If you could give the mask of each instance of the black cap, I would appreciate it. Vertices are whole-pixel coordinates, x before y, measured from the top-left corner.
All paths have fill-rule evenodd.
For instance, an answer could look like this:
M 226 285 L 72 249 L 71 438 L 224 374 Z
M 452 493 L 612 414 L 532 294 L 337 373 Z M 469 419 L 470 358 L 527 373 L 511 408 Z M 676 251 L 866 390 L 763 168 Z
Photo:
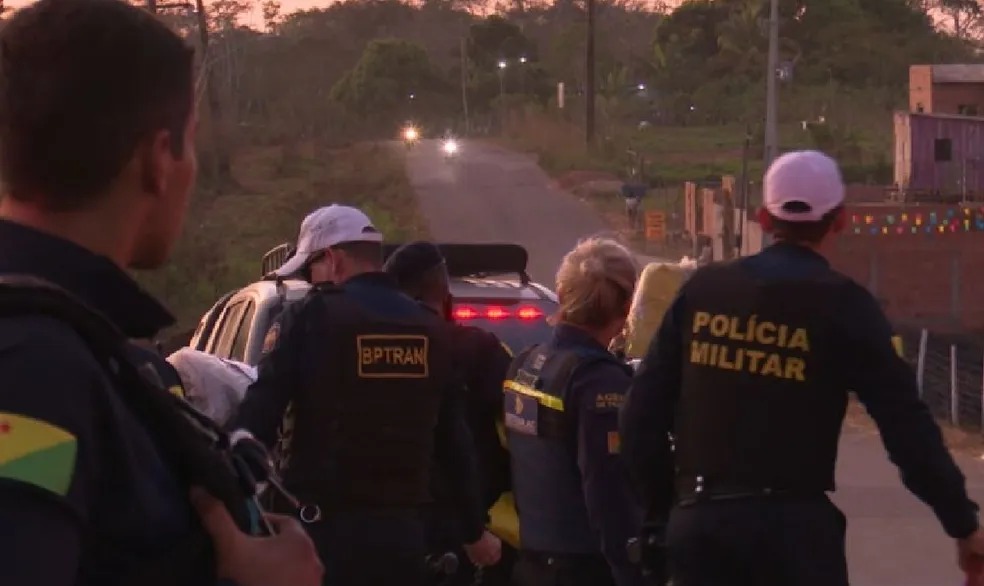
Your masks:
M 428 271 L 442 264 L 445 260 L 438 246 L 430 242 L 424 241 L 417 241 L 402 245 L 391 254 L 384 265 L 383 270 L 396 279 L 401 287 L 412 286 Z

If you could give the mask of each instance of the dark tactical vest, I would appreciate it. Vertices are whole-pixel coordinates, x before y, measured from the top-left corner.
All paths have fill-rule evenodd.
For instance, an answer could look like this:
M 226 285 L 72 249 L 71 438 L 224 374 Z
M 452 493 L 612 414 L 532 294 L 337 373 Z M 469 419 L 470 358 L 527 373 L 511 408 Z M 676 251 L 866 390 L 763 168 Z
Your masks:
M 685 315 L 682 321 L 682 382 L 675 422 L 675 449 L 678 484 L 683 498 L 698 478 L 708 492 L 741 488 L 817 493 L 834 488 L 834 468 L 839 434 L 848 399 L 846 390 L 838 385 L 838 368 L 830 318 L 837 310 L 836 300 L 847 279 L 835 273 L 813 280 L 759 281 L 737 262 L 709 266 L 694 275 L 685 290 Z
M 255 534 L 264 532 L 258 522 L 260 513 L 252 500 L 255 488 L 249 475 L 243 476 L 242 464 L 229 448 L 229 440 L 224 431 L 185 402 L 180 381 L 161 358 L 131 342 L 104 316 L 70 293 L 55 285 L 32 276 L 7 275 L 0 277 L 0 317 L 23 315 L 43 315 L 62 321 L 76 332 L 110 379 L 118 396 L 150 434 L 161 455 L 182 485 L 202 487 L 223 502 L 240 529 Z M 175 548 L 154 558 L 142 560 L 130 574 L 112 577 L 116 583 L 150 586 L 197 585 L 215 584 L 214 559 L 211 540 L 203 530 L 195 529 Z M 121 559 L 132 554 L 83 526 L 87 560 Z
M 520 521 L 520 540 L 524 550 L 552 553 L 577 554 L 599 554 L 600 543 L 590 527 L 576 451 L 577 424 L 575 406 L 567 404 L 572 379 L 578 370 L 598 361 L 618 361 L 608 352 L 586 349 L 559 350 L 545 345 L 537 345 L 521 353 L 512 363 L 504 387 L 504 415 L 512 466 L 513 490 Z
M 315 504 L 325 511 L 359 508 L 412 508 L 428 502 L 435 430 L 442 400 L 453 384 L 448 324 L 416 307 L 398 319 L 378 314 L 341 288 L 325 287 L 317 298 L 309 302 L 321 304 L 300 327 L 305 328 L 306 358 L 317 363 L 309 366 L 310 372 L 292 405 L 293 423 L 290 460 L 284 475 L 286 485 L 302 502 Z

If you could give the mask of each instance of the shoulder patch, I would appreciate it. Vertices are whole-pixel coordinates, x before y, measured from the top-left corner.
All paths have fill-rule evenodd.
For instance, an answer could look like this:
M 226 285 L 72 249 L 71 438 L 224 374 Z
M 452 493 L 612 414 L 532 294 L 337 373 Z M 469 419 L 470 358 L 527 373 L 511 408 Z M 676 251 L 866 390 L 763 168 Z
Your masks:
M 172 385 L 168 390 L 171 394 L 177 396 L 178 398 L 185 399 L 187 398 L 184 389 L 182 385 Z
M 68 492 L 74 472 L 77 456 L 77 444 L 75 436 L 67 431 L 47 422 L 21 415 L 0 412 L 0 477 L 29 484 L 60 496 L 65 496 Z
M 896 335 L 891 338 L 891 340 L 894 348 L 899 357 L 904 357 L 904 348 L 903 341 L 901 336 Z
M 611 431 L 607 433 L 607 445 L 609 454 L 616 454 L 620 453 L 621 444 L 619 432 L 615 431 Z
M 608 393 L 598 393 L 595 397 L 595 408 L 599 410 L 607 410 L 618 409 L 623 405 L 625 398 L 622 393 L 614 392 L 610 392 Z
M 281 327 L 281 321 L 276 321 L 269 329 L 264 338 L 261 354 L 267 354 L 274 348 L 279 338 Z

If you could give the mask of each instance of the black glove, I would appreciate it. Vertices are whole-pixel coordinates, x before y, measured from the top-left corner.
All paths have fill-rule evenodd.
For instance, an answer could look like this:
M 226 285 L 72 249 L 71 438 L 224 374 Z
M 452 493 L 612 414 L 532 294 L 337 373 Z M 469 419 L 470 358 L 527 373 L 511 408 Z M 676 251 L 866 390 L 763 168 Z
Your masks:
M 665 586 L 669 580 L 665 538 L 666 530 L 665 524 L 644 524 L 639 537 L 628 541 L 627 548 L 630 561 L 640 565 L 642 573 L 647 582 L 656 586 Z

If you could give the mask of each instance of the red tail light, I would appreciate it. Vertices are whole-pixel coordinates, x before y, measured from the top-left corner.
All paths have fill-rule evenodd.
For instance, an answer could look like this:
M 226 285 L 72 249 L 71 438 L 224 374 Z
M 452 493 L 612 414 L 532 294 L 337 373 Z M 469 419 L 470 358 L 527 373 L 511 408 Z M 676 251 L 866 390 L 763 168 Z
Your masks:
M 494 306 L 486 308 L 485 315 L 486 318 L 492 320 L 497 320 L 504 319 L 509 317 L 509 312 L 505 309 L 501 307 L 496 307 Z
M 513 318 L 526 321 L 539 319 L 543 317 L 544 313 L 538 308 L 533 306 L 525 306 L 519 307 L 516 311 L 511 313 L 508 309 L 500 306 L 490 306 L 480 309 L 468 306 L 456 306 L 453 310 L 453 317 L 457 320 L 462 320 L 485 319 L 496 321 L 504 319 Z
M 520 308 L 517 312 L 517 318 L 525 320 L 534 320 L 542 318 L 544 315 L 542 311 L 539 308 L 530 306 Z
M 475 309 L 468 307 L 459 307 L 454 307 L 453 314 L 454 318 L 460 320 L 465 320 L 474 319 L 479 317 L 479 313 Z

